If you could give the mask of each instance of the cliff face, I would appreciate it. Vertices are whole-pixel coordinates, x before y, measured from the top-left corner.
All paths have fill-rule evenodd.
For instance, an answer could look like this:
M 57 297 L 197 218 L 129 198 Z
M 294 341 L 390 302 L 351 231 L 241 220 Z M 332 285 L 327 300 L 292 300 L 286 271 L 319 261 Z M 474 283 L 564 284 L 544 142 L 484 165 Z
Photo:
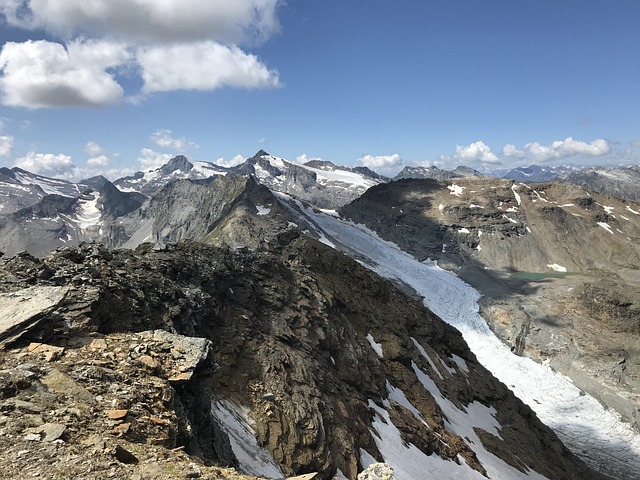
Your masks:
M 159 251 L 144 243 L 136 250 L 107 250 L 95 244 L 59 250 L 40 260 L 25 254 L 0 261 L 0 306 L 6 314 L 0 335 L 4 347 L 0 387 L 2 406 L 0 471 L 50 472 L 53 478 L 90 471 L 96 479 L 111 474 L 173 479 L 188 472 L 213 475 L 213 463 L 249 468 L 237 451 L 237 437 L 229 438 L 228 412 L 246 412 L 254 424 L 257 447 L 266 448 L 284 474 L 318 471 L 324 479 L 339 471 L 354 479 L 366 459 L 390 460 L 390 446 L 410 453 L 412 461 L 435 462 L 455 479 L 502 475 L 516 479 L 533 470 L 549 478 L 599 478 L 574 457 L 522 402 L 478 363 L 458 332 L 378 276 L 322 244 L 292 231 L 277 235 L 260 251 L 222 249 L 191 242 L 168 245 Z M 168 474 L 171 464 L 183 471 Z M 84 460 L 77 469 L 73 465 L 78 456 Z M 189 458 L 174 449 L 183 447 Z

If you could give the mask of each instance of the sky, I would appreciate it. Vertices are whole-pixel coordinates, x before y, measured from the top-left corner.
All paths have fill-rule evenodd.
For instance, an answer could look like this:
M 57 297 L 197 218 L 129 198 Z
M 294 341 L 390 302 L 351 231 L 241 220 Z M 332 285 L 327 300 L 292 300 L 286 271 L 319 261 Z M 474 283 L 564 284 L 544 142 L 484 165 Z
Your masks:
M 640 163 L 640 0 L 323 0 L 0 0 L 0 166 L 16 166 L 44 175 L 75 180 L 102 173 L 112 178 L 159 167 L 177 153 L 192 159 L 233 166 L 261 149 L 296 163 L 318 158 L 346 166 L 363 165 L 390 176 L 407 166 L 434 166 L 451 169 L 460 164 L 491 171 L 535 164 L 624 165 Z

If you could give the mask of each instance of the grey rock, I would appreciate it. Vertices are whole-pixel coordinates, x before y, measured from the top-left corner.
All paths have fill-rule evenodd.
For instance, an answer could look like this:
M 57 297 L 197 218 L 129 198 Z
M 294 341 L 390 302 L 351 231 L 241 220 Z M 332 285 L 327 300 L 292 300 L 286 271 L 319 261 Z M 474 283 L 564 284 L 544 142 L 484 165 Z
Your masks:
M 33 329 L 49 319 L 46 317 L 62 304 L 69 291 L 69 287 L 57 286 L 36 286 L 9 293 L 0 293 L 0 310 L 2 314 L 0 318 L 0 345 L 10 344 Z
M 392 466 L 384 463 L 375 463 L 368 466 L 363 472 L 359 473 L 357 479 L 360 480 L 397 480 Z

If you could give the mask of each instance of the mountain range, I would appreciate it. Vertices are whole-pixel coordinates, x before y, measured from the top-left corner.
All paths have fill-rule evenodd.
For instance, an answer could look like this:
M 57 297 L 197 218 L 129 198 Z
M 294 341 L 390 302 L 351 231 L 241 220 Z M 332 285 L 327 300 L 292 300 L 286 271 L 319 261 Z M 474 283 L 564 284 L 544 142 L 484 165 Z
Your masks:
M 232 170 L 178 156 L 159 169 L 110 182 L 101 176 L 75 183 L 41 177 L 16 168 L 0 170 L 0 251 L 0 310 L 6 320 L 0 322 L 3 365 L 0 380 L 4 456 L 0 456 L 0 474 L 28 468 L 42 475 L 46 463 L 33 447 L 47 438 L 44 427 L 54 422 L 64 444 L 54 468 L 63 473 L 88 444 L 118 475 L 176 479 L 160 463 L 152 473 L 127 457 L 161 456 L 180 447 L 190 456 L 171 459 L 189 471 L 221 464 L 272 478 L 317 472 L 319 478 L 355 478 L 370 464 L 385 461 L 403 478 L 506 478 L 636 478 L 640 472 L 640 438 L 638 429 L 638 345 L 640 204 L 568 182 L 549 183 L 482 176 L 473 170 L 405 169 L 394 182 L 364 168 L 347 168 L 316 160 L 300 166 L 262 151 Z M 66 411 L 81 412 L 80 430 L 62 412 L 48 422 L 34 413 L 59 393 L 51 384 L 52 373 L 79 391 L 95 392 L 98 403 L 59 397 Z M 133 378 L 148 391 L 146 401 L 125 385 Z M 121 418 L 104 423 L 101 411 L 126 411 Z M 632 172 L 608 170 L 609 176 L 630 183 Z M 25 408 L 31 409 L 29 432 L 23 424 Z M 102 374 L 87 374 L 98 364 Z

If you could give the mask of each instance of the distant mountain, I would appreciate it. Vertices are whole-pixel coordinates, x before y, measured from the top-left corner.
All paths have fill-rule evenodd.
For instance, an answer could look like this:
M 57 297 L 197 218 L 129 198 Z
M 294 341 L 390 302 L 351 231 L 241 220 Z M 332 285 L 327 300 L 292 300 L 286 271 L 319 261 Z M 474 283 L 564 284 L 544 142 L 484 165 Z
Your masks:
M 458 166 L 452 171 L 441 169 L 435 166 L 423 167 L 412 167 L 406 166 L 393 180 L 410 179 L 429 179 L 444 180 L 453 178 L 457 178 L 477 176 L 481 176 L 481 173 L 469 167 L 463 166 Z
M 226 175 L 230 170 L 208 162 L 189 161 L 184 155 L 178 155 L 170 160 L 168 163 L 157 169 L 149 172 L 138 172 L 132 176 L 123 177 L 112 182 L 119 190 L 127 192 L 137 192 L 147 196 L 152 194 L 171 181 L 179 179 L 192 179 L 197 180 L 210 178 L 217 175 Z
M 256 155 L 230 171 L 237 174 L 250 174 L 259 182 L 273 190 L 289 194 L 306 201 L 320 208 L 336 208 L 350 202 L 372 186 L 385 182 L 385 178 L 366 168 L 357 168 L 353 169 L 335 166 L 332 162 L 311 161 L 304 165 L 293 164 L 281 158 L 275 157 L 261 149 Z
M 66 197 L 76 197 L 81 193 L 82 187 L 73 183 L 62 180 L 50 178 L 30 173 L 17 167 L 10 169 L 3 166 L 0 170 L 0 215 L 9 214 L 33 205 L 40 201 L 47 195 L 58 195 Z
M 23 182 L 28 178 L 34 178 L 40 183 L 36 185 L 19 185 L 21 195 L 3 202 L 0 211 L 0 251 L 10 255 L 26 250 L 35 255 L 43 255 L 60 245 L 76 245 L 82 241 L 101 239 L 104 231 L 103 227 L 110 224 L 116 218 L 137 209 L 143 203 L 144 197 L 136 192 L 120 192 L 110 181 L 105 181 L 101 189 L 96 192 L 85 186 L 80 193 L 82 184 L 61 183 L 57 184 L 50 179 L 38 176 L 31 177 L 22 172 L 18 174 Z M 62 193 L 70 193 L 76 188 L 76 195 L 45 194 L 40 187 L 43 183 L 50 191 L 58 185 Z M 0 189 L 11 189 L 13 184 L 0 184 Z M 14 209 L 22 204 L 22 208 Z
M 205 180 L 177 180 L 168 184 L 148 199 L 137 209 L 111 223 L 104 231 L 102 242 L 109 247 L 135 248 L 142 243 L 149 242 L 159 246 L 188 239 L 209 242 L 214 240 L 234 248 L 240 245 L 258 249 L 275 234 L 288 229 L 290 219 L 267 187 L 259 184 L 250 176 L 227 175 Z
M 563 181 L 582 186 L 589 189 L 623 199 L 636 201 L 640 200 L 640 165 L 632 165 L 634 166 L 609 168 L 601 167 L 593 167 L 574 172 L 567 176 Z

